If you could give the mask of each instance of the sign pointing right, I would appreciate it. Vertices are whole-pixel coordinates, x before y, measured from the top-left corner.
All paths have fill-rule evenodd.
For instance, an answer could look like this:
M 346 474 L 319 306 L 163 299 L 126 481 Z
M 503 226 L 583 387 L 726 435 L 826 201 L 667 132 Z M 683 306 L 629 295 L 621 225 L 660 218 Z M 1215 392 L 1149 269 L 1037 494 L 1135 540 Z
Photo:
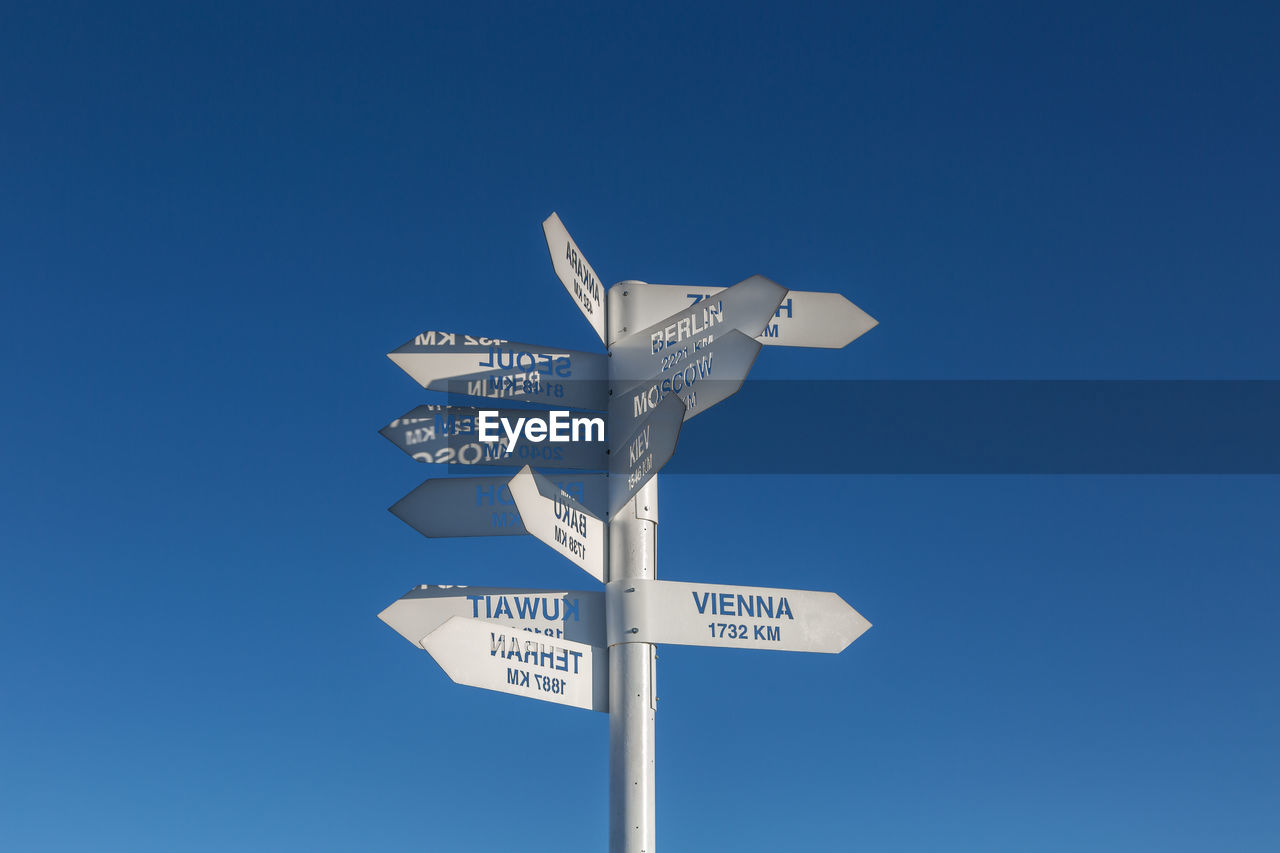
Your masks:
M 609 645 L 622 642 L 662 643 L 811 652 L 838 653 L 869 629 L 870 623 L 835 593 L 827 592 L 631 579 L 610 582 L 606 586 L 606 620 Z
M 757 338 L 764 345 L 840 349 L 877 325 L 877 321 L 840 293 L 789 290 Z M 720 287 L 684 286 L 628 282 L 625 289 L 632 323 L 641 326 L 659 322 L 664 318 L 710 298 L 725 289 Z M 613 329 L 615 337 L 626 333 L 620 329 Z

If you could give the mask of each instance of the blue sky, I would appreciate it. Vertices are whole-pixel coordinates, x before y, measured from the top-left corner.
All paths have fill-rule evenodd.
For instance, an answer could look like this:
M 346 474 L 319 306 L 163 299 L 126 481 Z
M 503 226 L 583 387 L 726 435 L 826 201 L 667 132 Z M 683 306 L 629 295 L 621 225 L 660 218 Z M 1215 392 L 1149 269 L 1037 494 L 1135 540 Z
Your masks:
M 882 324 L 841 352 L 766 349 L 753 376 L 856 379 L 1279 379 L 1277 13 L 1267 5 L 1095 4 L 1046 11 L 1017 4 L 774 7 L 658 3 L 623 11 L 538 3 L 459 8 L 46 3 L 6 12 L 0 51 L 0 280 L 4 289 L 4 372 L 0 750 L 0 847 L 31 851 L 600 849 L 607 833 L 606 717 L 458 686 L 375 616 L 416 583 L 592 588 L 592 580 L 530 538 L 426 541 L 385 509 L 429 475 L 376 434 L 425 395 L 383 355 L 428 327 L 583 349 L 599 346 L 551 271 L 539 223 L 555 209 L 603 279 L 725 285 L 759 272 L 795 289 L 842 291 Z M 661 650 L 658 728 L 658 843 L 665 849 L 1274 850 L 1280 842 L 1277 482 L 1275 476 L 674 476 L 662 478 L 661 578 L 836 590 L 875 625 L 839 657 L 675 647 Z M 782 399 L 774 412 L 742 411 L 742 429 L 773 431 L 778 454 L 823 452 L 811 429 L 789 422 Z

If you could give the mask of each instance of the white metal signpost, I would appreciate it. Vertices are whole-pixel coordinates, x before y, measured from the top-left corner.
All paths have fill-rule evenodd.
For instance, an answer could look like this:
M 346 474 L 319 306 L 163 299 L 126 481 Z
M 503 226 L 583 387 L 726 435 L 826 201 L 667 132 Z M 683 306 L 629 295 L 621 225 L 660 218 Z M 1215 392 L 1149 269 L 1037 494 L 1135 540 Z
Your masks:
M 518 474 L 428 480 L 392 507 L 392 512 L 428 537 L 532 534 L 605 585 L 594 592 L 480 587 L 419 586 L 386 608 L 379 617 L 417 647 L 426 650 L 455 682 L 610 714 L 610 853 L 653 853 L 655 846 L 654 643 L 839 653 L 871 626 L 836 593 L 656 580 L 657 473 L 674 453 L 682 422 L 738 391 L 763 345 L 841 348 L 877 324 L 841 294 L 790 291 L 759 275 L 731 287 L 679 287 L 624 280 L 607 291 L 555 213 L 542 224 L 555 273 L 611 354 L 590 353 L 436 332 L 424 332 L 389 356 L 427 390 L 553 407 L 549 410 L 422 406 L 383 429 L 383 434 L 420 462 L 508 466 Z M 571 438 L 565 421 L 575 416 L 585 428 L 600 419 L 605 433 Z

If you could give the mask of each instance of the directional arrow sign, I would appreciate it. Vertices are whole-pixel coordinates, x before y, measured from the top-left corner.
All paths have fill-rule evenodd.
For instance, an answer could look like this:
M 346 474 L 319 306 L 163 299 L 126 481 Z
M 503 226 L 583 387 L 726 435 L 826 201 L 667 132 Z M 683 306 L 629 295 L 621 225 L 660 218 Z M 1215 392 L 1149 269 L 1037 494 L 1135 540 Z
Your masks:
M 549 469 L 605 470 L 608 466 L 608 446 L 605 436 L 605 418 L 599 413 L 567 410 L 499 409 L 434 405 L 418 407 L 380 430 L 381 434 L 417 461 L 464 466 L 472 465 L 518 467 L 528 464 Z M 483 441 L 484 435 L 500 437 L 495 441 Z M 532 429 L 535 424 L 546 424 L 539 432 Z
M 463 616 L 454 616 L 423 638 L 422 645 L 456 683 L 604 712 L 608 710 L 608 651 L 567 639 L 554 638 Z
M 605 332 L 605 314 L 603 289 L 595 273 L 567 231 L 557 214 L 553 212 L 543 223 L 544 233 L 555 272 L 602 341 L 606 343 Z
M 626 436 L 620 440 L 610 438 L 609 497 L 609 516 L 613 515 L 628 501 L 669 461 L 675 450 L 682 424 L 686 416 L 685 404 L 678 395 L 672 393 L 639 418 L 628 417 L 630 410 L 625 410 L 616 422 L 611 415 L 611 436 Z M 632 430 L 624 433 L 623 428 Z
M 834 653 L 840 652 L 869 628 L 871 624 L 835 593 L 666 581 L 629 579 L 609 583 L 606 587 L 608 643 L 639 642 Z
M 480 587 L 423 585 L 411 590 L 380 613 L 379 618 L 416 646 L 422 649 L 422 640 L 451 617 L 461 616 L 512 626 L 551 638 L 566 639 L 603 648 L 605 644 L 604 596 L 602 591 L 569 591 Z
M 842 348 L 875 326 L 878 322 L 839 293 L 790 290 L 776 309 L 775 316 L 763 329 L 758 339 L 762 344 L 822 348 Z M 721 293 L 723 288 L 634 283 L 627 283 L 626 288 L 627 309 L 625 314 L 636 327 L 654 324 L 673 314 Z M 615 336 L 626 333 L 620 329 L 613 329 Z
M 682 362 L 694 358 L 698 352 L 731 329 L 739 330 L 750 338 L 759 335 L 785 295 L 786 289 L 762 276 L 753 277 L 684 309 L 619 341 L 611 350 L 610 379 L 616 388 L 619 384 L 653 379 Z
M 685 403 L 685 420 L 689 419 L 732 395 L 740 389 L 761 348 L 760 342 L 736 330 L 718 333 L 714 341 L 664 364 L 657 376 L 639 383 L 618 383 L 611 398 L 609 413 L 610 428 L 618 432 L 633 430 L 641 419 L 668 396 L 674 394 Z
M 476 397 L 502 399 L 600 411 L 607 406 L 608 359 L 605 355 L 461 334 L 427 331 L 387 355 L 424 388 Z
M 563 490 L 557 488 L 550 480 L 526 467 L 510 481 L 509 486 L 527 531 L 597 579 L 603 581 L 606 550 L 605 535 L 606 523 Z
M 392 513 L 428 538 L 519 535 L 527 533 L 514 498 L 508 488 L 509 476 L 428 479 L 390 508 Z M 553 478 L 553 487 L 563 490 L 584 505 L 602 511 L 607 503 L 607 478 L 603 475 L 584 474 Z

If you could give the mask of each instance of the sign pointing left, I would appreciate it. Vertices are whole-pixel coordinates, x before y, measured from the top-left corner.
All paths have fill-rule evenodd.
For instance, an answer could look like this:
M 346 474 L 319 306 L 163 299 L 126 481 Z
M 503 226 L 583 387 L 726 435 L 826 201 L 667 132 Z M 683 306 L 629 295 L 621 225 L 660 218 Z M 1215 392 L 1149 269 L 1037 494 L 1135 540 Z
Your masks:
M 608 356 L 601 354 L 513 342 L 509 340 L 427 330 L 387 355 L 425 389 L 477 397 L 504 399 L 582 409 L 601 410 L 607 407 Z
M 422 644 L 450 678 L 457 683 L 592 710 L 608 712 L 608 650 L 570 640 L 550 637 L 463 616 L 453 616 L 423 639 Z

